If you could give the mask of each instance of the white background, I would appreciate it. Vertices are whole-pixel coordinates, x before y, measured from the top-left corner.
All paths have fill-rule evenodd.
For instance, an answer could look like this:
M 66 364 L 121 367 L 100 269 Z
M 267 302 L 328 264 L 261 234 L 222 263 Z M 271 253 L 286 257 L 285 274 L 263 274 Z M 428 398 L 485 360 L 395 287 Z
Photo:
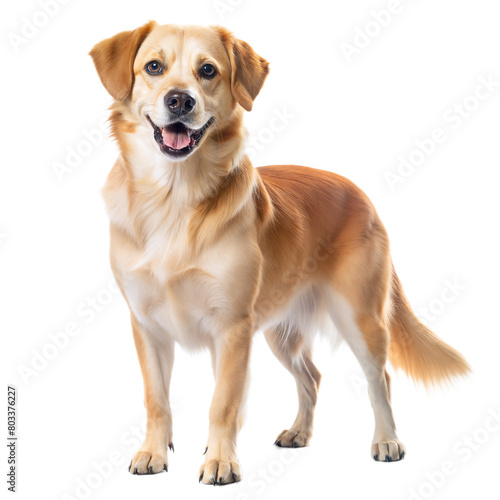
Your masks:
M 403 0 L 384 28 L 373 24 L 374 14 L 388 8 L 389 1 L 300 1 L 221 0 L 218 10 L 212 2 L 70 0 L 20 46 L 14 43 L 28 20 L 44 21 L 39 1 L 6 2 L 2 18 L 2 160 L 0 190 L 0 229 L 2 381 L 18 385 L 18 499 L 116 498 L 210 498 L 239 500 L 273 498 L 369 498 L 373 499 L 472 498 L 498 492 L 500 424 L 485 430 L 490 412 L 499 413 L 499 274 L 498 202 L 500 115 L 500 86 L 479 102 L 473 97 L 481 77 L 500 83 L 498 5 L 494 0 Z M 95 43 L 122 30 L 132 29 L 153 18 L 161 23 L 223 24 L 271 62 L 271 73 L 246 122 L 252 137 L 264 138 L 254 164 L 297 163 L 334 171 L 352 179 L 371 197 L 388 231 L 397 271 L 418 314 L 430 306 L 436 313 L 426 322 L 445 340 L 466 355 L 474 374 L 448 388 L 426 391 L 399 374 L 393 374 L 393 406 L 400 436 L 409 450 L 403 463 L 376 463 L 370 458 L 373 418 L 360 368 L 345 345 L 333 353 L 325 339 L 318 342 L 315 359 L 323 375 L 312 446 L 291 453 L 272 446 L 278 433 L 292 424 L 297 407 L 294 380 L 271 354 L 260 333 L 255 336 L 247 423 L 240 434 L 239 451 L 244 477 L 240 484 L 218 488 L 199 485 L 197 479 L 207 435 L 208 411 L 213 385 L 208 354 L 191 355 L 177 348 L 172 387 L 175 454 L 169 453 L 169 473 L 143 477 L 128 475 L 127 466 L 140 443 L 133 436 L 145 418 L 141 379 L 124 299 L 108 290 L 112 275 L 108 262 L 107 219 L 99 191 L 117 153 L 115 144 L 97 130 L 111 100 L 99 81 L 88 53 Z M 415 141 L 430 138 L 435 128 L 442 128 L 447 138 L 392 191 L 384 173 L 397 171 L 400 155 L 407 158 L 416 148 Z M 66 162 L 69 147 L 87 153 L 78 165 L 58 179 L 53 165 Z M 80 331 L 56 352 L 50 336 L 62 331 L 73 322 Z M 277 111 L 294 115 L 282 130 L 271 135 L 266 130 Z M 340 44 L 360 42 L 368 22 L 369 38 L 348 63 Z M 92 318 L 86 301 L 94 296 L 107 303 Z M 449 119 L 465 101 L 470 110 L 460 122 Z M 24 378 L 19 371 L 35 361 L 36 371 Z M 95 145 L 85 148 L 86 134 L 94 130 Z M 5 432 L 6 396 L 2 405 L 2 436 Z M 112 458 L 116 465 L 96 467 Z M 439 474 L 444 464 L 450 474 Z

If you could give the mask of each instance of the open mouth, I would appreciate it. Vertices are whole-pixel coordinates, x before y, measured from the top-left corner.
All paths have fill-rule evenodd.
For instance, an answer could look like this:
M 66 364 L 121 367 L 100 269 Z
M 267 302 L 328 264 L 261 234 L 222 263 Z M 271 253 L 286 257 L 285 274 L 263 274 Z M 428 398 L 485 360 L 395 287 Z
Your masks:
M 154 137 L 160 148 L 164 154 L 178 158 L 185 157 L 194 150 L 201 140 L 207 128 L 214 122 L 213 116 L 199 129 L 191 129 L 181 122 L 176 122 L 165 127 L 159 127 L 147 116 L 148 120 L 152 126 L 154 131 Z

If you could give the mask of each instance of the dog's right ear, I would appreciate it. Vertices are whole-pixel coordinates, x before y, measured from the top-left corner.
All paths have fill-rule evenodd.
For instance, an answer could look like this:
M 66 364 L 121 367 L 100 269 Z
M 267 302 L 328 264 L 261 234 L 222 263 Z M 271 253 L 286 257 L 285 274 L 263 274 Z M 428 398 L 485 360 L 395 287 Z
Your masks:
M 135 57 L 140 46 L 156 24 L 153 20 L 150 22 L 132 31 L 122 32 L 110 38 L 104 40 L 95 45 L 92 49 L 89 54 L 92 58 L 101 81 L 105 88 L 114 99 L 119 100 L 123 100 L 128 97 L 132 89 L 134 81 L 134 77 L 133 66 Z

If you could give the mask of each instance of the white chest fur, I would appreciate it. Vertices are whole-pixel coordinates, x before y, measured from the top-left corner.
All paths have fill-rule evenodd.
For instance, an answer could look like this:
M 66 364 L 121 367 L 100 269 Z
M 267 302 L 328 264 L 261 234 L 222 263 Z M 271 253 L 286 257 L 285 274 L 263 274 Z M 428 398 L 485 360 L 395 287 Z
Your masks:
M 169 336 L 188 348 L 205 347 L 213 342 L 213 336 L 225 329 L 241 311 L 241 304 L 248 305 L 251 294 L 242 283 L 237 271 L 241 264 L 241 258 L 249 255 L 242 234 L 227 234 L 218 241 L 216 245 L 202 251 L 193 252 L 188 237 L 189 208 L 184 205 L 176 206 L 173 199 L 154 197 L 142 200 L 140 211 L 134 212 L 134 206 L 129 203 L 125 189 L 120 187 L 112 191 L 105 192 L 105 198 L 111 220 L 111 257 L 113 270 L 133 314 L 146 331 L 157 337 Z

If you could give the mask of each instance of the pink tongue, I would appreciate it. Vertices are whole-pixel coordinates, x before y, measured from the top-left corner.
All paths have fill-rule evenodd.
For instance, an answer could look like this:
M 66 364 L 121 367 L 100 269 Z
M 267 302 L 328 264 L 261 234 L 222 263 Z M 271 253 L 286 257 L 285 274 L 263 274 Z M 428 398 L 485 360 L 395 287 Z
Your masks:
M 181 133 L 171 132 L 163 128 L 162 131 L 163 144 L 175 150 L 179 150 L 189 145 L 190 143 L 190 136 L 186 133 Z

